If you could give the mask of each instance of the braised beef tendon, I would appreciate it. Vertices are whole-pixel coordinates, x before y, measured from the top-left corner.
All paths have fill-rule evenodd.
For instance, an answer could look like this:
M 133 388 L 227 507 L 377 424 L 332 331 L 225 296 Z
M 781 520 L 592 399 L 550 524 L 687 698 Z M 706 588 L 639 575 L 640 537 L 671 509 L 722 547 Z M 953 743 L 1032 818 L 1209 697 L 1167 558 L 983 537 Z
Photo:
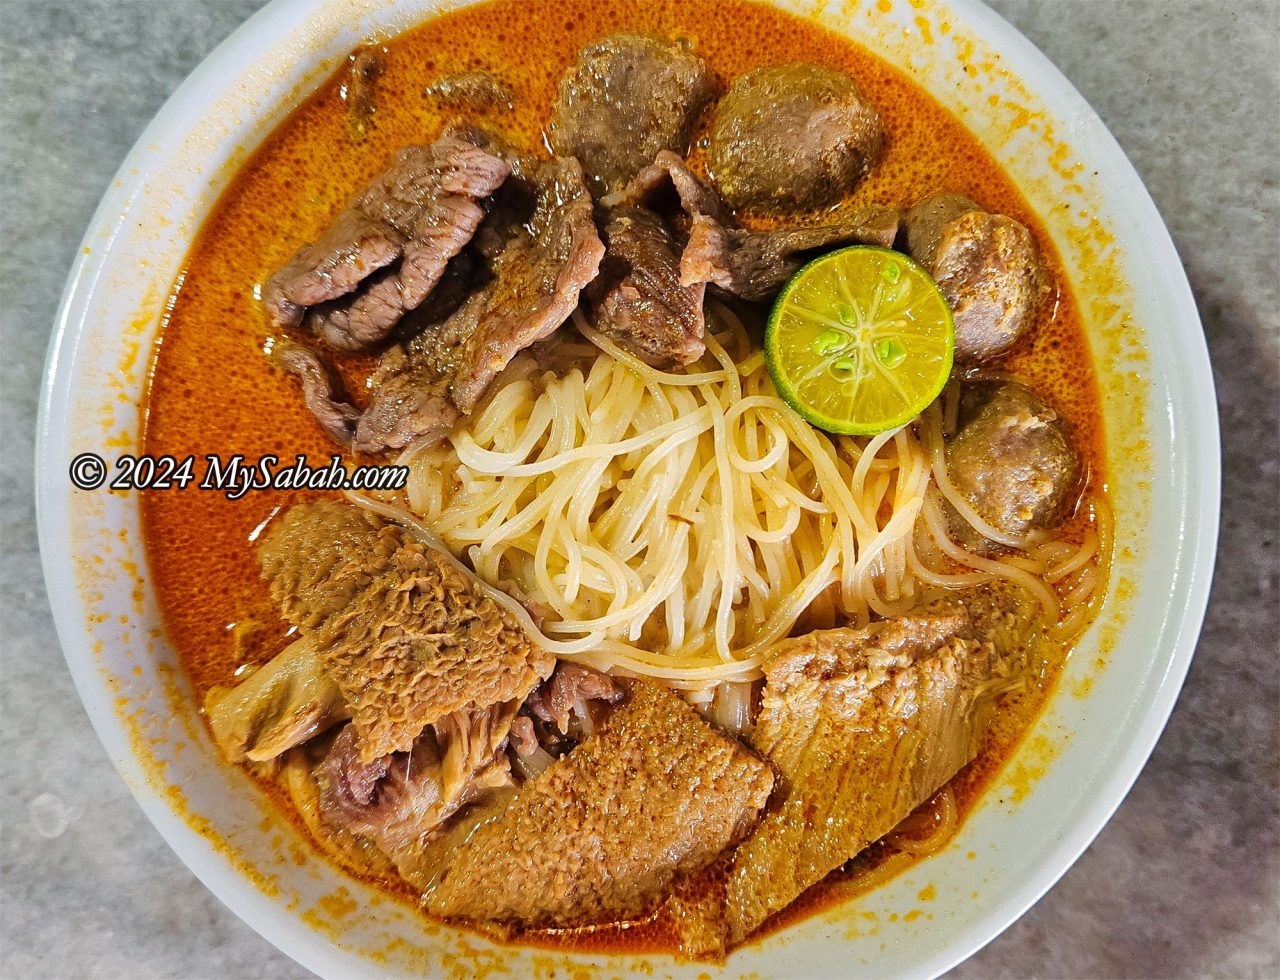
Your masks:
M 253 670 L 248 677 L 233 688 L 215 687 L 206 696 L 205 709 L 216 742 L 226 758 L 233 762 L 267 762 L 350 716 L 350 710 L 337 685 L 325 670 L 311 639 L 304 637 L 295 641 L 266 664 Z

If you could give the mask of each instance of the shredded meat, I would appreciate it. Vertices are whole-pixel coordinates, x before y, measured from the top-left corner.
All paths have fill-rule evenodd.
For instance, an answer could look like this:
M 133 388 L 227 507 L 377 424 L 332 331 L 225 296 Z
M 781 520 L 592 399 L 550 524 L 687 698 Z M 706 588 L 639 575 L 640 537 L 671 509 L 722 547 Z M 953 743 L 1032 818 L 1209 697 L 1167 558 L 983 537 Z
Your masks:
M 344 868 L 358 875 L 390 876 L 396 873 L 395 866 L 370 837 L 354 833 L 327 819 L 321 805 L 323 762 L 340 732 L 313 739 L 283 755 L 280 776 L 293 804 L 315 843 Z
M 426 853 L 429 844 L 441 834 L 447 821 L 460 809 L 512 784 L 504 748 L 517 703 L 511 702 L 476 712 L 456 712 L 414 741 L 409 750 L 367 761 L 360 756 L 361 741 L 353 725 L 340 732 L 322 765 L 323 778 L 318 807 L 330 827 L 371 838 L 408 881 L 422 883 L 431 858 Z
M 634 682 L 626 701 L 612 712 L 600 731 L 525 785 L 499 817 L 473 833 L 426 901 L 436 915 L 533 927 L 565 927 L 615 921 L 643 914 L 655 905 L 677 874 L 700 871 L 750 829 L 768 798 L 774 777 L 768 766 L 733 739 L 714 730 L 671 691 L 649 682 Z
M 424 728 L 461 709 L 479 710 L 500 702 L 522 699 L 554 667 L 554 658 L 534 648 L 518 624 L 443 555 L 413 538 L 407 531 L 346 504 L 324 501 L 295 506 L 265 534 L 258 554 L 274 595 L 288 618 L 313 632 L 318 655 L 349 706 L 365 762 L 409 748 Z
M 526 702 L 527 710 L 543 722 L 554 723 L 562 734 L 568 733 L 570 716 L 576 709 L 580 714 L 587 712 L 587 702 L 595 701 L 613 704 L 622 697 L 623 691 L 617 682 L 607 674 L 567 661 L 560 661 L 551 677 L 531 693 Z
M 377 110 L 377 85 L 386 68 L 386 48 L 381 46 L 361 47 L 350 55 L 347 82 L 342 91 L 348 108 L 348 133 L 352 140 L 361 140 L 366 136 Z
M 468 243 L 485 214 L 477 201 L 492 194 L 511 172 L 507 162 L 483 149 L 469 130 L 449 130 L 430 146 L 416 145 L 399 150 L 392 164 L 341 211 L 317 241 L 303 247 L 265 285 L 262 297 L 277 327 L 293 327 L 302 321 L 303 308 L 326 304 L 308 317 L 311 329 L 334 348 L 358 349 L 382 340 L 405 312 L 421 304 L 442 276 L 448 261 Z M 375 272 L 400 260 L 398 267 L 373 280 L 367 289 L 354 296 L 347 296 Z

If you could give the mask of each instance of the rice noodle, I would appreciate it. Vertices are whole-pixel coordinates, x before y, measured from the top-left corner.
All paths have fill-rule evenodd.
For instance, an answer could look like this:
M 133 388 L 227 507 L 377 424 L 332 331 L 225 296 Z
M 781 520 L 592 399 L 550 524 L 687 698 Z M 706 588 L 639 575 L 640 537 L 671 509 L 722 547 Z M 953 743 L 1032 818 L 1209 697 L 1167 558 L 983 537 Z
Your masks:
M 577 311 L 573 323 L 592 346 L 578 345 L 553 373 L 525 354 L 515 359 L 489 398 L 449 438 L 409 447 L 398 460 L 410 471 L 405 492 L 393 502 L 354 494 L 351 499 L 411 528 L 419 537 L 457 559 L 545 650 L 594 667 L 664 680 L 729 728 L 738 729 L 766 648 L 797 628 L 846 622 L 858 625 L 906 611 L 929 589 L 970 588 L 1003 579 L 1033 594 L 1050 623 L 1080 624 L 1076 609 L 1106 587 L 1098 562 L 1109 551 L 1109 522 L 1096 518 L 1082 543 L 1009 537 L 988 526 L 958 494 L 947 476 L 943 425 L 954 422 L 955 386 L 915 422 L 872 438 L 830 437 L 809 425 L 779 398 L 743 323 L 725 305 L 708 302 L 707 356 L 685 374 L 654 369 L 599 335 Z M 995 558 L 972 553 L 949 536 L 945 503 L 984 536 L 1013 550 Z M 507 581 L 546 610 L 539 627 L 520 604 L 493 585 Z
M 953 837 L 958 825 L 958 810 L 953 791 L 949 786 L 939 791 L 932 799 L 909 815 L 887 836 L 887 842 L 899 851 L 918 856 L 935 853 Z

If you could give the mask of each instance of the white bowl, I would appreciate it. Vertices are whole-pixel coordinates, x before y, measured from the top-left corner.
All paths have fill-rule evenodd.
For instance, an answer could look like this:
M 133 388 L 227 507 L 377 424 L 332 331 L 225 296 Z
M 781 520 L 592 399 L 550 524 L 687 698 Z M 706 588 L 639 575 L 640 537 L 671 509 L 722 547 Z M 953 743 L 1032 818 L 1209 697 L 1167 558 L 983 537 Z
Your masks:
M 1153 203 L 1117 144 L 1079 94 L 1039 51 L 990 11 L 977 3 L 895 3 L 828 3 L 816 16 L 915 76 L 979 135 L 1007 168 L 1055 238 L 1083 310 L 1104 393 L 1112 497 L 1119 531 L 1115 571 L 1105 609 L 1071 660 L 1049 708 L 949 848 L 869 896 L 827 911 L 731 956 L 724 974 L 920 976 L 938 974 L 990 941 L 1055 882 L 1103 826 L 1141 770 L 1169 714 L 1192 655 L 1207 598 L 1219 510 L 1219 446 L 1212 378 L 1197 313 L 1177 255 Z M 46 580 L 68 665 L 102 743 L 149 818 L 197 877 L 262 935 L 312 970 L 330 976 L 469 973 L 501 965 L 520 975 L 571 966 L 693 976 L 718 972 L 653 955 L 580 955 L 496 946 L 472 934 L 432 924 L 321 861 L 239 772 L 218 761 L 162 629 L 147 573 L 135 495 L 72 490 L 67 465 L 78 452 L 137 453 L 140 398 L 165 301 L 193 235 L 219 193 L 254 145 L 364 37 L 396 33 L 453 4 L 432 0 L 276 0 L 219 47 L 176 92 L 139 140 L 93 219 L 66 289 L 51 344 L 40 410 L 37 468 L 39 530 Z M 781 6 L 813 14 L 813 0 L 781 0 Z

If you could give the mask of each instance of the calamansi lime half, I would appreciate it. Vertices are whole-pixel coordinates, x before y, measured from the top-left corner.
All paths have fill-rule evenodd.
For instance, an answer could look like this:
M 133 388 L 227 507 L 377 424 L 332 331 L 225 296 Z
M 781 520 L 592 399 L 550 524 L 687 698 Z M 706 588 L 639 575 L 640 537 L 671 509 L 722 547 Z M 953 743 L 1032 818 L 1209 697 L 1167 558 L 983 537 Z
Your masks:
M 915 417 L 937 397 L 950 375 L 954 350 L 954 326 L 951 310 L 931 277 L 908 256 L 879 246 L 852 246 L 824 255 L 801 267 L 777 297 L 766 327 L 765 350 L 769 372 L 782 398 L 810 423 L 833 433 L 870 435 L 900 426 Z

